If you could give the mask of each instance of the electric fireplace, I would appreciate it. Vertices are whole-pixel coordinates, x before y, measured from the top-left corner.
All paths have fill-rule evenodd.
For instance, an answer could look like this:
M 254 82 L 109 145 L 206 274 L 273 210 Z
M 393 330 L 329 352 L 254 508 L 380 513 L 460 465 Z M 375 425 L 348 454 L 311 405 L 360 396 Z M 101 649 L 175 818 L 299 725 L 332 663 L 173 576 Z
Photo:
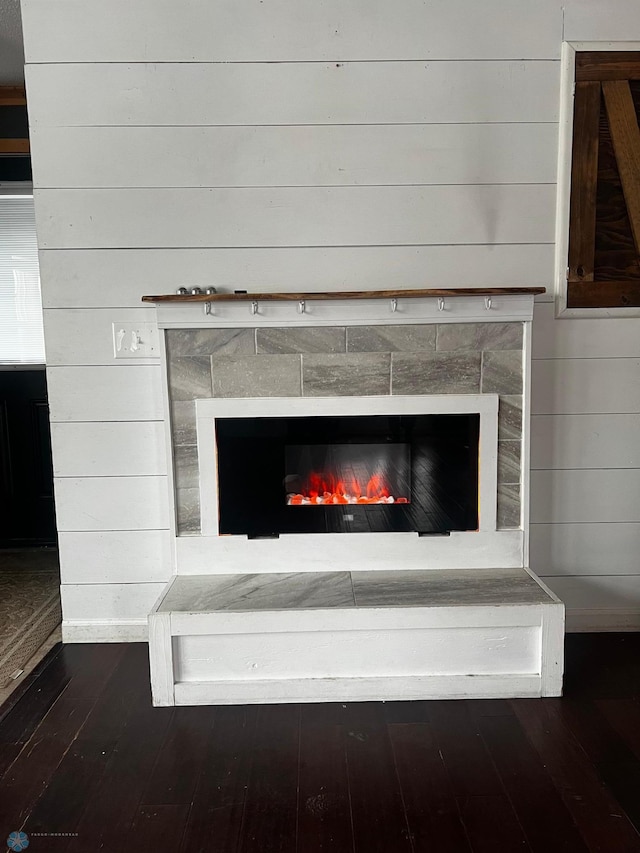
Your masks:
M 476 530 L 478 526 L 478 467 L 479 413 L 459 414 L 219 418 L 215 430 L 218 489 L 219 533 L 264 537 L 301 533 L 358 533 L 412 531 L 422 534 L 447 534 L 453 530 Z
M 347 564 L 355 570 L 392 564 L 422 567 L 427 553 L 430 566 L 480 567 L 512 564 L 521 541 L 521 530 L 499 530 L 496 497 L 498 486 L 498 396 L 490 393 L 342 397 L 216 398 L 196 400 L 198 510 L 200 535 L 177 537 L 178 559 L 213 569 L 219 559 L 232 560 L 249 568 L 288 565 L 305 567 Z

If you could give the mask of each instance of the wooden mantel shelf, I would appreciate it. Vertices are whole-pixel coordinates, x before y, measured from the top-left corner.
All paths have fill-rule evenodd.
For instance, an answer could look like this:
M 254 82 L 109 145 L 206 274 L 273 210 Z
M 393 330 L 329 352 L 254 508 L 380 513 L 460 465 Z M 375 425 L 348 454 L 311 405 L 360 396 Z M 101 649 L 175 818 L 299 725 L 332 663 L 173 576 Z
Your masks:
M 207 294 L 167 294 L 141 297 L 143 302 L 160 303 L 190 303 L 282 301 L 341 300 L 426 298 L 473 296 L 481 297 L 507 295 L 535 295 L 545 293 L 545 287 L 498 287 L 494 288 L 421 289 L 404 289 L 372 291 L 310 292 L 289 293 L 275 292 L 256 293 L 234 292 Z

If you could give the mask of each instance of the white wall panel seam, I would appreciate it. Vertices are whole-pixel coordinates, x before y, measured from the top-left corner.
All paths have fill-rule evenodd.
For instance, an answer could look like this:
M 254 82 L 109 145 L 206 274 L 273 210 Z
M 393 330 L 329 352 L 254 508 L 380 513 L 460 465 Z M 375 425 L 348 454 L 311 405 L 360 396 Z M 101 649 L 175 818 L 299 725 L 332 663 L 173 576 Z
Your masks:
M 170 59 L 110 60 L 47 61 L 38 62 L 32 61 L 25 63 L 25 67 L 33 68 L 51 66 L 124 66 L 128 67 L 164 65 L 205 67 L 210 66 L 301 66 L 315 65 L 320 66 L 334 66 L 338 68 L 348 65 L 413 64 L 423 65 L 462 64 L 547 64 L 560 66 L 561 58 L 484 57 L 480 58 L 433 58 L 426 55 L 400 59 L 391 57 L 383 58 L 343 59 L 336 63 L 331 59 L 254 60 L 247 59 L 239 60 L 174 60 Z

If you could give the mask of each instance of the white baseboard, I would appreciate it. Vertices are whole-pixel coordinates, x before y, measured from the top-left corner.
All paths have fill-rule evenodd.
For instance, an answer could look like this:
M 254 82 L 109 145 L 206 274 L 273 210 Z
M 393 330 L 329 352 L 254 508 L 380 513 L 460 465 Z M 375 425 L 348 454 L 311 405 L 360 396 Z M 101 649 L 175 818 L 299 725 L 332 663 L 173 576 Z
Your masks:
M 116 642 L 147 642 L 148 636 L 148 630 L 147 619 L 141 620 L 124 620 L 116 622 L 109 620 L 64 620 L 62 624 L 62 639 L 64 643 L 80 643 L 99 642 L 103 643 Z
M 597 632 L 640 632 L 640 609 L 623 610 L 619 609 L 596 609 L 572 610 L 566 609 L 566 633 Z

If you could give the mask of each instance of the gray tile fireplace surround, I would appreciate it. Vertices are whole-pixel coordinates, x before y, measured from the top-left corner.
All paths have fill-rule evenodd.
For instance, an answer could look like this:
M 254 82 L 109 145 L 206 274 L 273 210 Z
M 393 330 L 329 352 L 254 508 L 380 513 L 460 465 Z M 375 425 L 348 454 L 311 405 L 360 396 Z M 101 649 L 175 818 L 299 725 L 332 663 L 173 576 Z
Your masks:
M 459 323 L 418 325 L 282 328 L 204 329 L 171 329 L 166 332 L 169 392 L 179 535 L 199 535 L 200 525 L 195 409 L 195 399 L 256 397 L 333 396 L 499 393 L 498 528 L 504 529 L 520 527 L 520 495 L 523 371 L 522 367 L 523 323 L 510 323 Z

